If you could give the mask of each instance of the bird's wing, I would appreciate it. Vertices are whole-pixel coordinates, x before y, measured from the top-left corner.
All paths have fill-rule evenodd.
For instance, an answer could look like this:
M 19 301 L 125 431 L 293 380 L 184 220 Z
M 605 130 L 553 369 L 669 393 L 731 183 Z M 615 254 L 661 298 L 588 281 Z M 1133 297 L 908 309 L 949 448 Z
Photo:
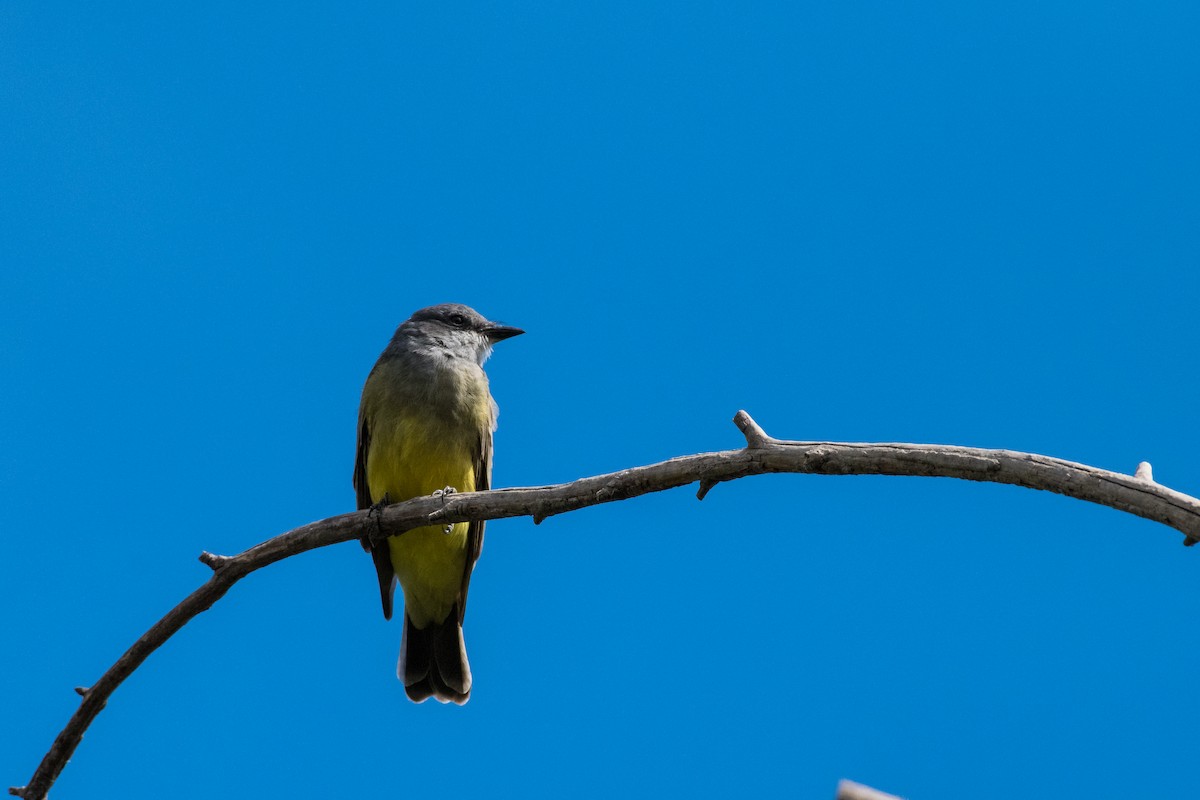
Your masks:
M 372 504 L 367 478 L 366 469 L 368 455 L 370 444 L 370 431 L 365 412 L 365 402 L 359 412 L 355 463 L 353 475 L 353 482 L 356 494 L 357 506 L 359 510 L 369 508 Z M 364 539 L 364 548 L 366 543 Z
M 469 584 L 473 568 L 481 553 L 485 524 L 482 520 L 469 522 L 467 538 L 466 558 L 458 603 L 459 620 L 461 624 L 464 617 Z M 479 448 L 475 464 L 475 491 L 481 491 L 490 489 L 492 466 L 493 427 L 495 414 L 493 409 L 492 417 L 484 428 L 480 429 Z
M 360 407 L 357 436 L 356 455 L 353 479 L 358 509 L 370 508 L 373 504 L 368 483 L 366 469 L 371 437 L 367 404 L 364 400 Z M 360 538 L 363 548 L 371 553 L 376 570 L 379 583 L 384 619 L 391 619 L 393 607 L 394 573 L 386 540 L 373 543 L 365 532 Z

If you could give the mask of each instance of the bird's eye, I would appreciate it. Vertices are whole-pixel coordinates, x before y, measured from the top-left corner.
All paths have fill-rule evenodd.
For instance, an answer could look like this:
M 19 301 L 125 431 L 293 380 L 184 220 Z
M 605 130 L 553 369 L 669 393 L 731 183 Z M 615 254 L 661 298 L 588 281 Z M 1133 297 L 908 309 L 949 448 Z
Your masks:
M 460 313 L 457 313 L 450 315 L 449 320 L 455 327 L 464 327 L 466 323 L 466 319 L 464 315 Z

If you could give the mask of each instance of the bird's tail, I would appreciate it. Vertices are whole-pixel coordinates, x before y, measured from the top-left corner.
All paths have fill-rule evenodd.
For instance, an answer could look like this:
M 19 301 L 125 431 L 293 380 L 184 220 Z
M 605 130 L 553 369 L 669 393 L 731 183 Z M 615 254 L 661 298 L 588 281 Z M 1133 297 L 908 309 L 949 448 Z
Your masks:
M 411 701 L 420 703 L 432 696 L 440 702 L 453 702 L 462 706 L 469 698 L 472 680 L 458 610 L 456 605 L 442 623 L 431 623 L 422 629 L 416 628 L 406 612 L 397 672 Z

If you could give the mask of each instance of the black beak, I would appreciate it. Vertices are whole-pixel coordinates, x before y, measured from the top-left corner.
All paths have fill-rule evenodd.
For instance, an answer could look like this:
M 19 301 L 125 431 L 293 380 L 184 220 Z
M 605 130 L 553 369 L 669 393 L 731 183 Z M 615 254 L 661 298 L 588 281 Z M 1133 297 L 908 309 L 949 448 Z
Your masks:
M 490 323 L 483 331 L 488 338 L 494 342 L 505 340 L 525 333 L 524 329 L 492 323 Z

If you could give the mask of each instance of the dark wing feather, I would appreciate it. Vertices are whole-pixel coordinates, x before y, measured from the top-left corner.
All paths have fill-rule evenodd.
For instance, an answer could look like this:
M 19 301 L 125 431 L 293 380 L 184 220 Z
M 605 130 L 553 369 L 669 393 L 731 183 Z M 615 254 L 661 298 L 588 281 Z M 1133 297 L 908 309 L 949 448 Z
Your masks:
M 370 431 L 363 410 L 360 410 L 353 481 L 356 494 L 357 506 L 359 510 L 369 508 L 372 504 L 366 472 L 366 466 L 370 443 Z M 364 538 L 363 543 L 365 548 L 368 544 Z
M 370 442 L 370 430 L 364 402 L 360 408 L 355 465 L 353 478 L 358 510 L 373 507 L 367 476 L 367 464 Z M 368 535 L 364 534 L 359 538 L 363 548 L 371 552 L 379 583 L 384 619 L 391 619 L 393 609 L 394 571 L 391 564 L 389 548 L 386 540 L 372 545 Z
M 471 521 L 468 528 L 466 558 L 458 605 L 459 619 L 460 625 L 464 618 L 469 584 L 474 566 L 481 553 L 485 525 L 485 521 Z M 492 468 L 492 450 L 493 438 L 490 420 L 487 428 L 480 430 L 479 448 L 475 464 L 475 491 L 489 490 Z

